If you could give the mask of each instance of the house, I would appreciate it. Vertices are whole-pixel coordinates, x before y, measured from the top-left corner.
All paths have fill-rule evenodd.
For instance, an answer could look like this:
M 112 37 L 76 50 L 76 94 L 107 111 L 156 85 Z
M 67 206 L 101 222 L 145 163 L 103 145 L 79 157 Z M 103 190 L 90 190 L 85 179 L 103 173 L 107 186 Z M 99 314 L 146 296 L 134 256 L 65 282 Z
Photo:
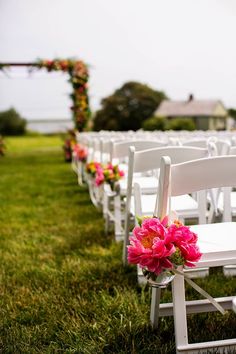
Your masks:
M 155 116 L 167 117 L 168 119 L 180 117 L 192 118 L 195 124 L 197 130 L 224 130 L 228 129 L 228 113 L 222 102 L 219 100 L 198 100 L 194 99 L 193 95 L 190 95 L 187 101 L 180 101 L 164 100 L 155 112 L 154 115 Z

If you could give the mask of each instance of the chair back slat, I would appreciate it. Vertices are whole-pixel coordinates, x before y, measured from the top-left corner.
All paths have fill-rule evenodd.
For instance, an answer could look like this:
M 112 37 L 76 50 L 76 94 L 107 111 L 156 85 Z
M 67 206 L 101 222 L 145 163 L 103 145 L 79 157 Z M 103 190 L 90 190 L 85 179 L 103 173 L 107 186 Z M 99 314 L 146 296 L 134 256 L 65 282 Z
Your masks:
M 213 188 L 228 187 L 236 185 L 236 156 L 221 156 L 219 157 L 215 157 L 186 162 L 181 164 L 171 166 L 171 195 L 174 196 L 180 195 Z
M 115 158 L 120 159 L 118 158 L 123 158 L 128 156 L 130 146 L 134 146 L 136 151 L 166 146 L 166 143 L 156 140 L 150 141 L 152 140 L 127 140 L 129 141 L 115 142 L 111 142 L 110 152 L 111 160 Z
M 175 163 L 180 163 L 186 161 L 204 158 L 208 156 L 208 149 L 192 147 L 174 146 L 176 147 L 171 146 L 167 147 L 146 150 L 138 152 L 135 152 L 135 158 L 134 163 L 133 172 L 142 172 L 156 169 L 160 168 L 161 157 L 165 155 L 170 156 L 171 160 Z

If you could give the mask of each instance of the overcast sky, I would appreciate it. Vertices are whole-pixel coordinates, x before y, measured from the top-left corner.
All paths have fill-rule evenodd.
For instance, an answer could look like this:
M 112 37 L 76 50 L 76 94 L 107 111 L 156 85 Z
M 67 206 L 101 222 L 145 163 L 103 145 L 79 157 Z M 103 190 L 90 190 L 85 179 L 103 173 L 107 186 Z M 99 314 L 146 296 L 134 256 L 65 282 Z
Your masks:
M 0 0 L 0 61 L 33 61 L 37 58 L 76 57 L 83 60 L 90 65 L 90 98 L 92 109 L 96 111 L 102 98 L 110 94 L 125 82 L 133 80 L 145 83 L 158 90 L 163 90 L 171 99 L 185 99 L 191 92 L 198 99 L 221 99 L 227 107 L 236 107 L 236 0 L 82 0 Z M 61 118 L 70 117 L 69 100 L 70 87 L 66 80 L 68 76 L 58 73 L 47 74 L 41 71 L 29 76 L 25 70 L 14 69 L 7 77 L 0 73 L 0 111 L 14 105 L 26 118 Z

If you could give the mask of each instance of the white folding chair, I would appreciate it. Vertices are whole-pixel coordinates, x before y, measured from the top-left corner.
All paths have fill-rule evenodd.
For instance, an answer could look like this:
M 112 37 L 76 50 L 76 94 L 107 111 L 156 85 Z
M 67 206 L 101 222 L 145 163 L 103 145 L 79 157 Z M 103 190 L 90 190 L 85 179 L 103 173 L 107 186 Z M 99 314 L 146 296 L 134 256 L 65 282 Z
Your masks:
M 132 144 L 138 150 L 149 149 L 162 146 L 167 144 L 158 140 L 143 140 L 139 139 L 139 140 L 110 141 L 110 161 L 114 164 L 118 164 L 121 170 L 125 171 L 125 177 L 120 180 L 119 183 L 118 191 L 112 193 L 108 185 L 104 186 L 103 213 L 105 220 L 105 229 L 107 233 L 109 226 L 111 223 L 114 225 L 115 233 L 115 238 L 118 242 L 124 239 L 124 230 L 123 226 L 124 214 L 124 202 L 123 200 L 126 195 L 127 191 L 127 180 L 128 160 L 129 148 Z M 156 185 L 156 179 L 154 179 L 155 187 Z
M 125 235 L 123 251 L 123 264 L 127 265 L 127 245 L 129 244 L 130 228 L 130 214 L 140 216 L 144 215 L 149 216 L 153 214 L 156 197 L 156 186 L 159 181 L 154 182 L 147 179 L 146 185 L 140 180 L 134 177 L 136 173 L 142 173 L 153 170 L 159 170 L 160 167 L 161 157 L 165 155 L 171 156 L 172 160 L 176 163 L 207 157 L 211 154 L 214 149 L 215 152 L 215 146 L 211 143 L 208 148 L 187 147 L 179 146 L 172 146 L 136 152 L 134 147 L 130 148 L 129 158 L 128 181 L 126 199 L 125 222 Z M 186 195 L 174 199 L 175 206 L 174 208 L 182 219 L 189 218 L 199 218 L 198 204 L 191 196 Z M 136 190 L 136 195 L 135 202 L 132 203 L 133 184 L 135 183 L 139 184 L 140 188 Z M 206 223 L 206 215 L 200 214 L 200 223 Z
M 213 188 L 223 188 L 225 204 L 229 199 L 229 187 L 236 185 L 236 156 L 213 157 L 172 165 L 169 156 L 162 157 L 156 205 L 154 215 L 162 218 L 170 212 L 171 208 L 171 197 L 194 192 L 198 192 L 201 200 L 206 200 L 206 190 Z M 189 301 L 185 302 L 185 291 L 184 276 L 176 274 L 172 284 L 172 292 L 173 304 L 164 304 L 159 306 L 160 294 L 160 289 L 152 288 L 151 321 L 154 327 L 157 327 L 158 316 L 167 314 L 173 308 L 176 348 L 176 353 L 205 353 L 209 350 L 216 348 L 222 352 L 231 348 L 236 348 L 236 338 L 232 339 L 214 341 L 190 344 L 188 342 L 187 317 L 187 313 L 208 312 L 217 310 L 208 300 Z M 198 243 L 202 256 L 201 260 L 197 263 L 197 267 L 207 266 L 212 267 L 230 264 L 236 262 L 236 222 L 227 222 L 225 223 L 218 223 L 192 226 L 191 228 L 198 236 Z M 225 309 L 232 309 L 234 298 L 232 297 L 217 299 Z

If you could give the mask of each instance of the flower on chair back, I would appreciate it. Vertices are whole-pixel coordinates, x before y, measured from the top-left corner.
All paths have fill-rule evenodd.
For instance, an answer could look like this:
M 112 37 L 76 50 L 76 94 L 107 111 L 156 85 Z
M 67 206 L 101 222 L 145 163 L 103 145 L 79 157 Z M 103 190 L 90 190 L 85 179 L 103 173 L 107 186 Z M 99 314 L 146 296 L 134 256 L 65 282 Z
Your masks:
M 130 244 L 128 247 L 128 259 L 129 263 L 137 264 L 156 275 L 162 274 L 161 273 L 166 270 L 172 270 L 181 265 L 185 265 L 192 268 L 196 262 L 201 258 L 201 254 L 197 245 L 197 235 L 188 228 L 178 221 L 174 221 L 171 225 L 168 225 L 168 219 L 166 216 L 162 221 L 157 218 L 143 218 L 141 221 L 141 225 L 134 228 L 133 232 L 133 236 L 130 237 Z
M 87 163 L 86 166 L 86 170 L 87 174 L 92 175 L 90 176 L 94 177 L 96 176 L 97 170 L 101 168 L 101 164 L 98 162 L 90 161 L 92 162 Z
M 113 165 L 110 163 L 106 164 L 102 164 L 97 162 L 92 162 L 86 164 L 86 172 L 95 178 L 95 182 L 96 186 L 99 186 L 106 182 L 110 185 L 112 190 L 114 189 L 115 182 L 119 181 L 124 175 L 123 171 L 119 169 L 118 165 Z
M 104 166 L 103 171 L 104 181 L 110 184 L 112 191 L 114 188 L 115 182 L 119 181 L 123 176 L 124 178 L 124 171 L 120 170 L 118 166 L 119 165 L 113 165 L 110 163 L 108 163 L 108 164 Z
M 86 162 L 87 158 L 88 152 L 87 148 L 77 143 L 73 147 L 73 152 L 77 159 L 82 162 Z
M 138 218 L 140 226 L 133 229 L 133 234 L 130 238 L 130 244 L 128 247 L 128 259 L 129 263 L 137 264 L 143 268 L 143 273 L 149 284 L 154 287 L 163 288 L 172 281 L 176 274 L 183 276 L 187 283 L 191 286 L 203 296 L 209 300 L 214 307 L 224 315 L 226 313 L 223 307 L 210 295 L 197 284 L 192 281 L 181 269 L 176 269 L 181 266 L 195 267 L 195 262 L 199 261 L 202 255 L 198 247 L 197 242 L 198 238 L 196 234 L 190 230 L 190 227 L 185 226 L 177 220 L 169 225 L 167 216 L 162 220 L 154 217 L 152 218 L 145 217 L 143 218 Z

